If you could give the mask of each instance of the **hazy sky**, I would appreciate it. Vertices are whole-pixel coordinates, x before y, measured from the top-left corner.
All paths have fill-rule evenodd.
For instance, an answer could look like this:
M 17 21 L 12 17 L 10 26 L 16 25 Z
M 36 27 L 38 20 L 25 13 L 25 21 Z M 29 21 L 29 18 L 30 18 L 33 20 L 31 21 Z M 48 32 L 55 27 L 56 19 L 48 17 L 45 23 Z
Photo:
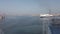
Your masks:
M 9 15 L 13 15 L 11 14 L 15 15 L 18 14 L 16 15 L 27 14 L 37 14 L 44 13 L 48 12 L 48 9 L 52 9 L 52 8 L 56 9 L 56 8 L 60 9 L 60 0 L 0 0 L 0 11 L 8 14 Z

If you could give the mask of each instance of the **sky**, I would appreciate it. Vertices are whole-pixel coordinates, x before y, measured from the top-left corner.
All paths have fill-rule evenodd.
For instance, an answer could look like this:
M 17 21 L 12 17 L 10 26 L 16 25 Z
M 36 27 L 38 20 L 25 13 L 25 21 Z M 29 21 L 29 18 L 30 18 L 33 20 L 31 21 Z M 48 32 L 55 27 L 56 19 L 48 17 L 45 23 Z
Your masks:
M 0 0 L 0 14 L 2 12 L 2 13 L 6 13 L 7 15 L 24 15 L 27 14 L 27 15 L 31 15 L 32 14 L 48 13 L 48 11 L 49 9 L 53 9 L 53 12 L 56 12 L 59 13 L 60 10 L 59 9 L 60 9 L 60 4 L 59 3 L 60 3 L 60 0 Z M 56 11 L 55 9 L 57 9 Z M 54 10 L 55 10 L 55 11 Z

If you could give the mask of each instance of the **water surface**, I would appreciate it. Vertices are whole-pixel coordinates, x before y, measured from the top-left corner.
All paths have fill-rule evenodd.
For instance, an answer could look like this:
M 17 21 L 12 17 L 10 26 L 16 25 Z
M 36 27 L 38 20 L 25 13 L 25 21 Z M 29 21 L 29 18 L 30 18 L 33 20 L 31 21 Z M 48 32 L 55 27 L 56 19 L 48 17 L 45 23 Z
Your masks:
M 4 34 L 42 34 L 42 22 L 40 20 L 39 16 L 7 16 L 4 21 L 3 24 L 3 28 Z

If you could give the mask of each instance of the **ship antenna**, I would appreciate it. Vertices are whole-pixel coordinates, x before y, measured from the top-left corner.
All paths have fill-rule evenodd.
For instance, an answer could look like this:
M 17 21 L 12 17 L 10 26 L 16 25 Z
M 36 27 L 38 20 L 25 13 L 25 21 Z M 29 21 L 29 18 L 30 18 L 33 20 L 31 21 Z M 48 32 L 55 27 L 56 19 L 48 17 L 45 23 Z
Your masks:
M 51 14 L 51 10 L 49 8 L 49 14 Z

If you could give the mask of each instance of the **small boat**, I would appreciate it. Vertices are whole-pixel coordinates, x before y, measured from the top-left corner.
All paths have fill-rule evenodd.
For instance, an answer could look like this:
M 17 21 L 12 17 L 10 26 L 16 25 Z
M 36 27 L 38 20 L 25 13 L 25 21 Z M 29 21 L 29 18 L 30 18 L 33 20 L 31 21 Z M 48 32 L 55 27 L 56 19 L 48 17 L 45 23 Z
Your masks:
M 5 17 L 6 16 L 0 15 L 0 20 L 3 20 Z

